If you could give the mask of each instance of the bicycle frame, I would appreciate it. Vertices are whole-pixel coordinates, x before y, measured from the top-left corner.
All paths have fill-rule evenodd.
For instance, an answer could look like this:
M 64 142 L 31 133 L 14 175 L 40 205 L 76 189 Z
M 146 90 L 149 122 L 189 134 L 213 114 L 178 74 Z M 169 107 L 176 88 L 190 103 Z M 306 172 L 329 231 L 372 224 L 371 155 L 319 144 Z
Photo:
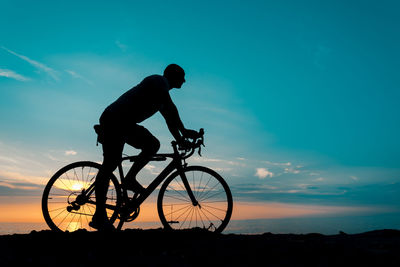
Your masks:
M 174 171 L 178 171 L 185 187 L 192 202 L 194 206 L 197 206 L 198 204 L 197 200 L 196 200 L 188 182 L 186 176 L 182 170 L 186 167 L 187 163 L 183 162 L 184 160 L 178 150 L 176 142 L 172 142 L 174 153 L 168 154 L 157 154 L 150 159 L 150 161 L 164 161 L 168 158 L 172 158 L 172 160 L 164 169 L 148 186 L 139 196 L 135 201 L 136 206 L 140 206 L 155 189 Z M 122 184 L 124 177 L 122 166 L 122 162 L 126 160 L 134 161 L 137 156 L 130 156 L 126 157 L 123 157 L 120 164 L 118 166 L 121 182 Z
M 232 195 L 226 182 L 220 175 L 211 169 L 203 166 L 189 166 L 185 161 L 197 151 L 200 156 L 204 131 L 200 130 L 198 137 L 188 138 L 179 143 L 172 142 L 173 153 L 169 154 L 159 153 L 150 158 L 149 161 L 166 161 L 163 169 L 150 183 L 147 187 L 139 192 L 132 192 L 128 190 L 126 185 L 130 178 L 125 176 L 123 167 L 125 161 L 134 162 L 133 166 L 139 162 L 139 156 L 122 156 L 112 173 L 106 173 L 99 179 L 105 178 L 104 182 L 109 184 L 105 204 L 106 211 L 110 222 L 119 230 L 123 227 L 124 223 L 134 221 L 140 213 L 140 207 L 143 203 L 153 192 L 158 193 L 157 204 L 158 214 L 161 222 L 166 229 L 188 229 L 192 227 L 202 227 L 207 230 L 220 233 L 227 225 L 232 213 Z M 78 161 L 65 166 L 54 174 L 46 185 L 42 198 L 42 211 L 46 222 L 52 230 L 59 231 L 77 230 L 78 227 L 90 230 L 96 229 L 92 218 L 95 214 L 94 206 L 98 207 L 95 194 L 97 173 L 102 171 L 102 166 L 98 163 L 90 161 Z M 109 178 L 111 182 L 105 182 Z M 79 189 L 74 185 L 80 185 Z
M 164 169 L 148 186 L 135 200 L 135 204 L 138 208 L 147 198 L 168 176 L 175 171 L 175 170 L 179 172 L 181 178 L 191 200 L 193 205 L 197 206 L 198 204 L 187 180 L 186 176 L 182 170 L 186 167 L 187 164 L 183 162 L 184 158 L 178 151 L 176 142 L 174 141 L 172 144 L 174 152 L 168 154 L 162 153 L 154 155 L 149 161 L 164 161 L 168 158 L 172 158 L 172 160 Z M 124 173 L 122 167 L 122 162 L 128 160 L 134 162 L 137 156 L 126 156 L 128 157 L 123 157 L 118 165 L 118 170 L 120 179 L 122 185 L 125 178 Z M 86 190 L 85 194 L 84 194 L 88 202 L 92 201 L 88 200 L 90 195 L 94 193 L 95 187 L 95 182 Z M 127 201 L 127 194 L 126 189 L 123 188 L 123 195 L 124 201 Z M 106 205 L 107 208 L 114 209 L 114 207 Z

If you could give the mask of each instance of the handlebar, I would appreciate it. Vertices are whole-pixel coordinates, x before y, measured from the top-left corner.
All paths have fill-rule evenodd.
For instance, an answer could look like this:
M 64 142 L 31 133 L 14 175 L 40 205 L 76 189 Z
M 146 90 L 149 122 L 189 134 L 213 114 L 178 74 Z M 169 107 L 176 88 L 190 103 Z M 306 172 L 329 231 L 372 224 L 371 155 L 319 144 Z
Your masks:
M 176 155 L 179 155 L 181 159 L 186 159 L 193 155 L 196 149 L 198 149 L 198 153 L 201 157 L 201 146 L 205 146 L 204 143 L 204 129 L 200 129 L 197 137 L 193 138 L 185 138 L 183 142 L 181 143 L 176 142 L 178 141 L 172 141 L 171 144 L 173 148 L 174 152 L 173 154 L 158 154 L 154 155 L 151 159 L 151 161 L 165 161 L 168 157 L 172 158 Z M 122 160 L 129 160 L 133 162 L 137 160 L 138 156 L 130 156 L 126 155 L 126 157 L 123 157 Z M 181 144 L 184 143 L 184 146 Z M 189 140 L 192 139 L 192 141 Z
M 193 155 L 196 149 L 198 149 L 198 153 L 201 157 L 201 146 L 205 146 L 204 143 L 204 130 L 202 127 L 199 131 L 198 136 L 194 138 L 185 138 L 179 143 L 175 141 L 172 141 L 172 145 L 175 153 L 180 153 L 182 158 L 182 159 L 186 159 Z

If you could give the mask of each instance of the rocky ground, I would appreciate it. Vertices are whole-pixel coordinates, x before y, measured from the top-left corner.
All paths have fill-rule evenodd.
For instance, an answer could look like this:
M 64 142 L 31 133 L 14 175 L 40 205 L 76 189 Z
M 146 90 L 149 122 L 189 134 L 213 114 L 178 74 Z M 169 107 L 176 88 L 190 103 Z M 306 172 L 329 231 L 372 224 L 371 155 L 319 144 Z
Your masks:
M 381 230 L 351 235 L 343 233 L 335 235 L 308 234 L 304 235 L 264 233 L 260 235 L 212 234 L 201 230 L 181 231 L 165 231 L 161 229 L 152 230 L 128 230 L 111 233 L 104 233 L 80 231 L 72 233 L 57 233 L 49 231 L 32 232 L 28 234 L 20 234 L 0 236 L 0 266 L 152 266 L 285 266 L 400 266 L 400 231 L 394 230 Z

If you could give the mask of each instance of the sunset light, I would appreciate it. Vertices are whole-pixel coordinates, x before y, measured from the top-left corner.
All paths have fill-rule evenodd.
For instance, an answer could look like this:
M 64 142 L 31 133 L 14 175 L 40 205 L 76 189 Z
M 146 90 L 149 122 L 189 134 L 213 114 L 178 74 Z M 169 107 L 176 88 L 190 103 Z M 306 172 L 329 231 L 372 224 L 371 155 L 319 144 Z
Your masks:
M 351 0 L 260 0 L 142 1 L 0 0 L 0 266 L 134 266 L 327 266 L 399 266 L 400 228 L 400 0 L 369 1 Z
M 151 143 L 154 151 L 160 142 L 159 153 L 174 153 L 171 142 L 176 138 L 184 148 L 180 135 L 204 129 L 204 145 L 189 157 L 176 159 L 180 167 L 171 171 L 171 175 L 192 166 L 202 166 L 220 175 L 231 192 L 233 209 L 225 231 L 252 233 L 262 230 L 305 232 L 319 224 L 325 232 L 374 230 L 378 228 L 399 229 L 400 217 L 400 106 L 399 51 L 400 5 L 398 1 L 163 1 L 1 1 L 0 19 L 0 100 L 0 233 L 14 233 L 8 224 L 35 224 L 36 228 L 49 229 L 48 220 L 66 232 L 88 227 L 97 205 L 102 207 L 102 222 L 114 216 L 116 226 L 123 206 L 128 217 L 138 209 L 134 204 L 132 189 L 128 190 L 131 200 L 122 195 L 120 175 L 116 167 L 108 188 L 96 191 L 94 185 L 105 154 L 112 155 L 111 165 L 115 167 L 121 157 L 137 155 Z M 219 224 L 230 214 L 230 196 L 223 185 L 213 181 L 212 175 L 198 173 L 187 176 L 193 195 L 188 192 L 186 183 L 180 178 L 165 186 L 164 198 L 157 207 L 157 198 L 168 175 L 140 206 L 139 216 L 125 223 L 123 228 L 164 227 L 158 208 L 165 217 L 164 223 L 183 228 L 193 224 L 205 228 Z M 157 94 L 145 87 L 151 106 L 142 100 L 123 108 L 119 107 L 99 136 L 109 139 L 110 146 L 99 143 L 94 128 L 105 110 L 125 93 L 152 75 L 162 92 Z M 160 157 L 145 166 L 136 176 L 138 182 L 146 189 L 173 159 Z M 184 82 L 178 87 L 163 72 L 172 62 L 184 70 Z M 137 114 L 146 107 L 154 108 L 155 114 L 145 120 Z M 127 174 L 135 159 L 122 162 L 123 175 Z M 170 132 L 171 125 L 178 128 L 178 137 Z M 176 110 L 182 123 L 176 123 Z

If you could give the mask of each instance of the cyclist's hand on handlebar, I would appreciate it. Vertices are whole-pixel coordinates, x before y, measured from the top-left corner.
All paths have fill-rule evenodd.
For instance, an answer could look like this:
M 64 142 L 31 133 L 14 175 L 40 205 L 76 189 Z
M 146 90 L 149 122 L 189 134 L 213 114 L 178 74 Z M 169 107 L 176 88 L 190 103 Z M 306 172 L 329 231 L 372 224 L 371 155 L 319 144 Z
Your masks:
M 185 131 L 183 133 L 183 137 L 186 138 L 196 139 L 200 137 L 200 133 L 194 130 L 189 129 L 185 129 Z
M 179 150 L 190 150 L 193 146 L 192 141 L 191 143 L 188 139 L 182 138 L 180 138 L 182 139 L 178 141 L 178 146 Z

